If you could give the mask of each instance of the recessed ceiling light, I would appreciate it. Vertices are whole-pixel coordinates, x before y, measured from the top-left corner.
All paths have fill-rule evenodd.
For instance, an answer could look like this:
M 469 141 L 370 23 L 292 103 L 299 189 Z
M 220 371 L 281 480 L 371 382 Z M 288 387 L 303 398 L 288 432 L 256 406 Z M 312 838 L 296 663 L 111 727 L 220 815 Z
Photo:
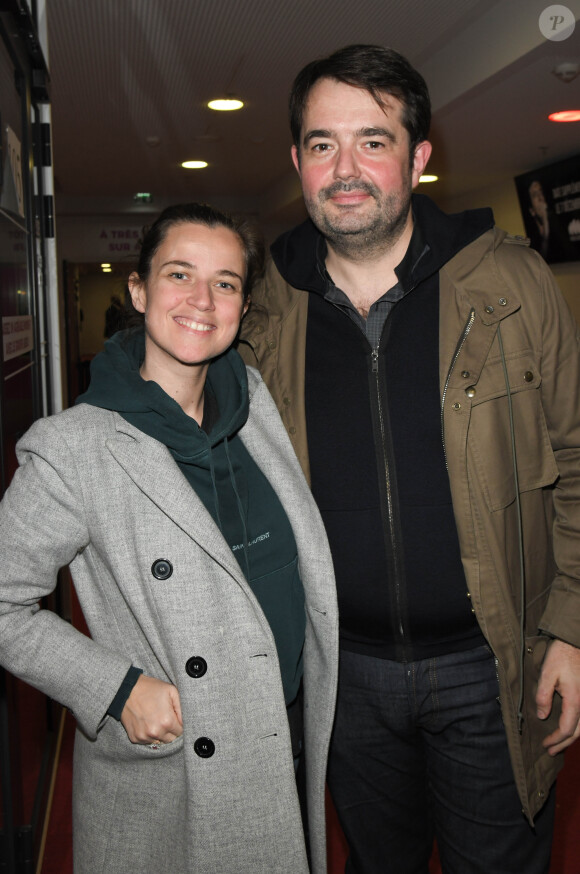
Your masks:
M 552 113 L 548 116 L 550 121 L 557 122 L 571 122 L 580 121 L 580 110 L 565 110 Z
M 181 166 L 186 169 L 201 169 L 205 168 L 209 165 L 206 161 L 198 160 L 191 160 L 182 162 Z
M 223 98 L 221 99 L 215 99 L 208 102 L 208 107 L 213 110 L 220 111 L 232 111 L 241 109 L 244 105 L 243 101 L 233 98 Z
M 133 197 L 133 201 L 140 203 L 152 203 L 153 199 L 152 194 L 148 192 L 137 192 Z
M 101 268 L 110 268 L 111 266 L 112 265 L 108 262 L 104 262 L 100 264 Z
M 110 273 L 112 272 L 112 268 L 110 266 L 108 267 L 103 267 L 102 269 L 103 273 Z
M 420 176 L 419 182 L 422 183 L 430 183 L 438 181 L 439 176 L 435 175 L 423 174 L 425 175 Z

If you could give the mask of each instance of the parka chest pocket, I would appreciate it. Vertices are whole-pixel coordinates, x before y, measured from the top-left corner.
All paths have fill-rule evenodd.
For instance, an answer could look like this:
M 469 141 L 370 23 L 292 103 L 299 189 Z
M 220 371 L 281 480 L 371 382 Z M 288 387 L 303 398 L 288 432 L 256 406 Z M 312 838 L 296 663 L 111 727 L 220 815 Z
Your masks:
M 478 478 L 490 510 L 495 511 L 507 507 L 515 498 L 515 484 L 512 456 L 511 431 L 507 388 L 501 358 L 495 357 L 487 362 L 477 383 L 468 383 L 465 388 L 466 397 L 471 401 L 471 415 L 467 442 L 468 462 Z M 519 487 L 521 493 L 553 484 L 559 475 L 541 403 L 541 373 L 531 353 L 523 353 L 506 358 L 513 413 Z

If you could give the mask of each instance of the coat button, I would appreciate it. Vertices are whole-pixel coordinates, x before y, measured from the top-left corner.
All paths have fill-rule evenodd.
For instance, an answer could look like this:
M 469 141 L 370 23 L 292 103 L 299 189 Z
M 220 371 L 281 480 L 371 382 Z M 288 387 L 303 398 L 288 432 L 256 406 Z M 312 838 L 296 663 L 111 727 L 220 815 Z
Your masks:
M 534 378 L 533 373 L 530 371 L 526 371 L 524 374 L 524 381 L 527 382 L 532 382 Z
M 469 378 L 470 374 L 470 372 L 466 370 L 463 370 L 461 373 L 462 378 Z
M 471 385 L 465 389 L 465 393 L 468 398 L 473 398 L 476 394 L 476 390 L 475 386 Z
M 500 305 L 501 306 L 505 306 L 508 304 L 508 300 L 507 299 L 502 297 L 502 298 L 499 299 L 498 302 Z
M 487 314 L 492 314 L 494 311 L 494 307 L 490 305 L 486 305 L 484 309 Z
M 194 743 L 194 750 L 197 755 L 202 758 L 209 758 L 213 756 L 215 751 L 215 745 L 211 739 L 204 737 L 199 737 Z
M 152 564 L 151 569 L 152 575 L 159 580 L 167 580 L 173 573 L 172 563 L 165 559 L 158 559 Z
M 188 675 L 193 678 L 200 678 L 204 676 L 207 671 L 207 662 L 200 656 L 195 656 L 188 659 L 185 668 Z
M 457 402 L 456 402 L 452 405 L 452 409 L 457 411 L 461 409 L 461 404 Z

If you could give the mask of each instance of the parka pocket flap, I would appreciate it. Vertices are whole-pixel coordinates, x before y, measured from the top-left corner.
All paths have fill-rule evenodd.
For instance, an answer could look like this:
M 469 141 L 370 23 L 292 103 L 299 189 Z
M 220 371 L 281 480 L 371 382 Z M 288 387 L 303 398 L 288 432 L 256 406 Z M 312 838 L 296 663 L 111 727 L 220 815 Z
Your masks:
M 491 384 L 487 382 L 487 398 L 479 397 L 479 402 L 472 407 L 468 435 L 468 455 L 490 511 L 496 511 L 505 508 L 515 500 L 516 490 L 512 449 L 510 410 L 504 382 L 502 391 L 498 384 L 494 393 Z M 510 388 L 519 493 L 552 486 L 560 475 L 551 444 L 539 391 L 540 376 L 530 368 L 530 376 L 526 379 L 528 360 L 521 359 L 515 364 L 511 361 L 511 372 L 514 376 Z M 497 375 L 503 382 L 502 364 L 498 364 Z
M 501 359 L 497 357 L 487 362 L 479 380 L 472 385 L 466 387 L 466 395 L 471 398 L 472 407 L 493 399 L 508 395 L 505 374 Z M 541 375 L 535 359 L 527 352 L 510 357 L 506 357 L 506 366 L 509 383 L 509 389 L 511 394 L 538 389 L 541 383 Z

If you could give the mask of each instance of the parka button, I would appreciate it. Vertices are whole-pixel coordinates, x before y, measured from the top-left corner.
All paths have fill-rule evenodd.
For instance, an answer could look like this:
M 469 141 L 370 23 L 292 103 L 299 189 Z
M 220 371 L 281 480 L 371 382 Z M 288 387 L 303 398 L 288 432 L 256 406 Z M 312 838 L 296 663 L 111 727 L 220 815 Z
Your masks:
M 490 305 L 486 305 L 488 306 L 485 306 L 484 311 L 488 314 L 492 314 L 494 311 L 494 307 Z
M 204 737 L 199 737 L 194 743 L 194 750 L 197 755 L 202 758 L 209 758 L 213 756 L 215 752 L 215 745 L 211 739 Z
M 533 654 L 533 648 L 530 646 L 528 646 L 527 649 L 527 653 L 529 654 Z
M 293 426 L 288 429 L 289 434 L 294 435 L 296 432 L 296 428 Z
M 534 377 L 532 372 L 527 370 L 524 374 L 524 380 L 525 382 L 529 382 L 533 381 Z
M 465 393 L 468 398 L 473 398 L 476 394 L 476 390 L 475 386 L 471 385 L 465 389 Z
M 159 580 L 167 580 L 173 573 L 172 563 L 165 559 L 158 559 L 152 564 L 151 569 L 152 575 Z
M 463 370 L 461 373 L 462 378 L 466 378 L 465 379 L 470 377 L 470 372 L 466 370 Z
M 545 796 L 545 791 L 543 790 L 539 790 L 537 794 L 540 799 L 543 799 Z
M 185 666 L 186 673 L 193 678 L 200 678 L 204 676 L 207 671 L 207 662 L 200 656 L 194 656 L 189 658 Z
M 461 409 L 461 404 L 457 402 L 456 402 L 452 405 L 452 409 L 457 411 Z
M 500 306 L 506 306 L 508 302 L 506 298 L 503 297 L 499 299 L 498 302 Z

